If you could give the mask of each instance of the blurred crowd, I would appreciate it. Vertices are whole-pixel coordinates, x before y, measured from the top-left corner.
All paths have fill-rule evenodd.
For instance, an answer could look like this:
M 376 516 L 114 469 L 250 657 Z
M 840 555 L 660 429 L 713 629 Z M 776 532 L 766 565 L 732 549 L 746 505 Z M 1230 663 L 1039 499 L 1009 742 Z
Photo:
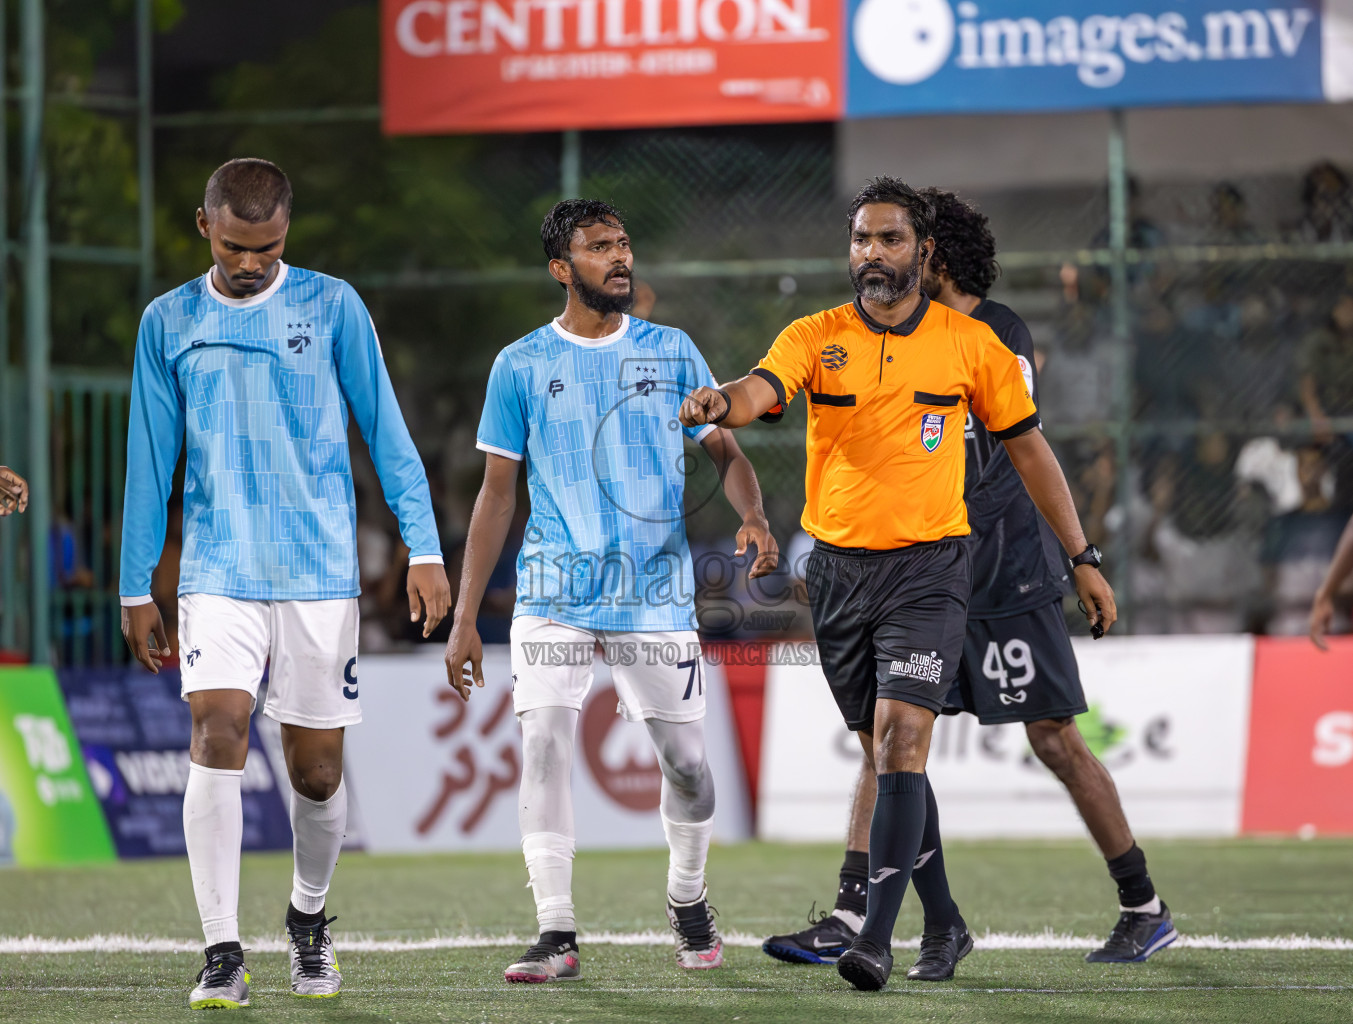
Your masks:
M 1123 587 L 1131 589 L 1134 631 L 1154 633 L 1197 632 L 1305 633 L 1311 600 L 1353 507 L 1353 278 L 1345 261 L 1317 259 L 1300 249 L 1257 263 L 1242 250 L 1152 253 L 1168 246 L 1241 247 L 1353 242 L 1353 189 L 1343 170 L 1325 162 L 1310 169 L 1300 184 L 1300 217 L 1292 223 L 1256 227 L 1245 190 L 1227 181 L 1211 186 L 1204 217 L 1158 223 L 1144 210 L 1140 190 L 1131 188 L 1129 244 L 1141 251 L 1130 267 L 1132 333 L 1128 348 L 1113 342 L 1106 274 L 1063 268 L 1061 305 L 1043 325 L 1040 356 L 1044 422 L 1055 428 L 1105 419 L 1105 410 L 1130 410 L 1133 434 L 1126 466 L 1120 465 L 1121 448 L 1112 437 L 1082 438 L 1060 446 L 1088 533 L 1111 553 Z M 1337 627 L 1349 628 L 1346 602 Z

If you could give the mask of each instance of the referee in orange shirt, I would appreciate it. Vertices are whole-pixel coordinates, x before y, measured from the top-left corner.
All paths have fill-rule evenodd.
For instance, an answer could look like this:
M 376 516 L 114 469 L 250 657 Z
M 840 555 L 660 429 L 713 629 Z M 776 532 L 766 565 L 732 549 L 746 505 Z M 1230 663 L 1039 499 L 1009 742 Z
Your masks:
M 858 937 L 837 963 L 839 973 L 859 989 L 882 989 L 892 968 L 891 934 L 921 842 L 925 819 L 925 769 L 933 724 L 959 667 L 972 577 L 964 489 L 964 426 L 969 409 L 1003 444 L 1037 507 L 1068 552 L 1089 553 L 1063 473 L 1039 428 L 1038 415 L 1015 356 L 986 325 L 930 301 L 920 286 L 923 267 L 934 249 L 932 201 L 895 178 L 872 179 L 849 207 L 850 270 L 856 301 L 793 322 L 752 373 L 719 389 L 700 387 L 682 403 L 682 423 L 742 427 L 760 417 L 775 421 L 799 390 L 809 394 L 804 529 L 816 539 L 805 575 L 821 665 L 841 712 L 873 761 L 879 786 L 870 833 L 868 910 Z M 1117 618 L 1113 592 L 1089 558 L 1073 557 L 1076 588 L 1093 626 L 1107 630 Z

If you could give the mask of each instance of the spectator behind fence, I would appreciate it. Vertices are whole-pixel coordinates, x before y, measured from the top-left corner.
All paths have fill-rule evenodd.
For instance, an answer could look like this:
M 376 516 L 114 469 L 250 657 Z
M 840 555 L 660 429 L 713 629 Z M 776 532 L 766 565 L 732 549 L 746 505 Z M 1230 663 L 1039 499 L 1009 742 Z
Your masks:
M 1307 632 L 1309 611 L 1344 527 L 1344 516 L 1333 510 L 1328 469 L 1321 447 L 1307 444 L 1297 452 L 1302 503 L 1296 510 L 1274 517 L 1265 530 L 1260 556 L 1265 575 L 1265 590 L 1270 602 L 1266 632 L 1276 635 L 1300 635 Z
M 1324 161 L 1312 166 L 1303 179 L 1301 199 L 1303 210 L 1301 219 L 1292 233 L 1296 241 L 1310 243 L 1342 243 L 1353 242 L 1353 189 L 1346 174 L 1332 162 Z
M 1206 245 L 1252 245 L 1261 241 L 1259 234 L 1250 221 L 1247 200 L 1238 186 L 1233 183 L 1224 181 L 1214 186 L 1210 196 L 1210 206 L 1211 220 L 1205 233 Z
M 394 532 L 389 529 L 367 497 L 370 488 L 354 474 L 354 489 L 358 514 L 356 533 L 360 587 L 359 608 L 360 614 L 359 649 L 366 652 L 377 653 L 389 651 L 393 645 L 387 623 L 392 619 L 391 610 L 400 596 L 398 588 L 402 581 L 402 572 L 394 572 L 396 548 L 400 543 Z
M 1155 460 L 1147 484 L 1152 518 L 1142 538 L 1142 555 L 1154 578 L 1146 582 L 1158 587 L 1162 601 L 1144 617 L 1155 621 L 1138 623 L 1145 630 L 1173 633 L 1238 632 L 1250 617 L 1247 610 L 1261 584 L 1256 561 L 1257 540 L 1236 515 L 1238 492 L 1225 435 L 1215 432 L 1202 435 L 1186 456 L 1167 451 Z
M 1347 430 L 1335 430 L 1331 418 L 1353 417 L 1353 293 L 1345 291 L 1334 303 L 1326 325 L 1307 336 L 1298 355 L 1299 393 L 1306 416 L 1311 420 L 1315 442 L 1326 445 L 1326 461 L 1334 473 L 1335 485 L 1333 504 L 1338 511 L 1353 510 L 1353 439 Z
M 8 516 L 17 512 L 21 513 L 26 510 L 28 503 L 28 485 L 25 479 L 6 466 L 0 466 L 0 517 Z
M 1267 501 L 1270 515 L 1279 515 L 1293 511 L 1302 505 L 1302 497 L 1296 452 L 1283 444 L 1280 438 L 1295 417 L 1290 406 L 1280 405 L 1274 410 L 1273 423 L 1275 436 L 1256 436 L 1247 441 L 1241 448 L 1236 459 L 1235 476 L 1243 485 L 1256 487 Z

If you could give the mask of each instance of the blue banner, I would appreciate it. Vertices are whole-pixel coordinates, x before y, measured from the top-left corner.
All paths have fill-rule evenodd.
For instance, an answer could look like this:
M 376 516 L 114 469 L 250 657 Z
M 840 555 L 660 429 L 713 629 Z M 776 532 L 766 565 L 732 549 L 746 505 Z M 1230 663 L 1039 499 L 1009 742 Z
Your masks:
M 64 669 L 57 672 L 73 729 L 83 751 L 90 781 L 102 805 L 119 857 L 185 855 L 182 819 L 183 795 L 188 776 L 191 719 L 187 703 L 181 700 L 179 671 L 166 668 L 154 677 L 139 666 L 116 669 Z M 250 749 L 242 781 L 244 850 L 290 849 L 292 842 L 285 792 L 280 790 L 254 723 L 250 723 Z
M 1320 0 L 1282 0 L 1252 7 L 1223 0 L 850 0 L 847 17 L 848 55 L 846 110 L 847 117 L 929 113 L 1031 111 L 1255 101 L 1322 101 L 1322 6 Z

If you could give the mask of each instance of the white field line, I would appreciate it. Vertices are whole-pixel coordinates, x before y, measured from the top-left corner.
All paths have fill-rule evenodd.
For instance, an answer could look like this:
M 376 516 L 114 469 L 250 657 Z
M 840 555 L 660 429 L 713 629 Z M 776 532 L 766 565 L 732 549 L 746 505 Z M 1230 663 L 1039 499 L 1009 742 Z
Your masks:
M 0 954 L 140 953 L 145 954 L 201 953 L 202 941 L 116 934 L 102 934 L 82 938 L 0 937 Z M 380 939 L 341 933 L 334 937 L 338 950 L 351 953 L 384 953 L 526 946 L 537 940 L 535 936 L 500 935 L 496 936 L 470 935 L 442 936 L 424 939 Z M 1225 951 L 1353 951 L 1353 938 L 1295 935 L 1238 939 L 1207 935 L 1179 937 L 1173 948 Z M 1046 932 L 1040 933 L 989 933 L 973 936 L 977 951 L 1062 951 L 1094 949 L 1102 944 L 1102 938 Z M 580 945 L 665 946 L 672 942 L 670 931 L 584 933 L 579 939 Z M 288 949 L 285 940 L 275 935 L 244 941 L 245 949 L 261 953 L 280 953 Z M 724 936 L 725 946 L 759 949 L 765 937 L 732 931 Z M 893 942 L 896 949 L 918 949 L 919 938 Z
M 777 997 L 784 994 L 783 990 L 748 986 L 602 986 L 592 985 L 513 986 L 500 983 L 492 985 L 439 985 L 410 987 L 384 986 L 369 988 L 344 986 L 343 991 L 348 996 L 372 996 L 488 993 L 492 994 L 521 993 L 518 998 L 566 998 L 571 994 L 592 994 L 729 993 Z M 910 985 L 878 993 L 870 998 L 897 998 L 1027 994 L 1036 995 L 1125 994 L 1247 991 L 1252 992 L 1343 992 L 1353 990 L 1353 986 L 1309 984 L 1233 985 L 1219 984 L 1143 986 L 1071 986 L 1063 988 L 965 987 L 960 985 L 922 988 Z M 183 986 L 148 985 L 72 986 L 10 986 L 0 986 L 0 991 L 36 995 L 71 994 L 112 994 L 183 993 Z M 290 987 L 267 987 L 251 984 L 252 995 L 282 995 L 290 993 Z

